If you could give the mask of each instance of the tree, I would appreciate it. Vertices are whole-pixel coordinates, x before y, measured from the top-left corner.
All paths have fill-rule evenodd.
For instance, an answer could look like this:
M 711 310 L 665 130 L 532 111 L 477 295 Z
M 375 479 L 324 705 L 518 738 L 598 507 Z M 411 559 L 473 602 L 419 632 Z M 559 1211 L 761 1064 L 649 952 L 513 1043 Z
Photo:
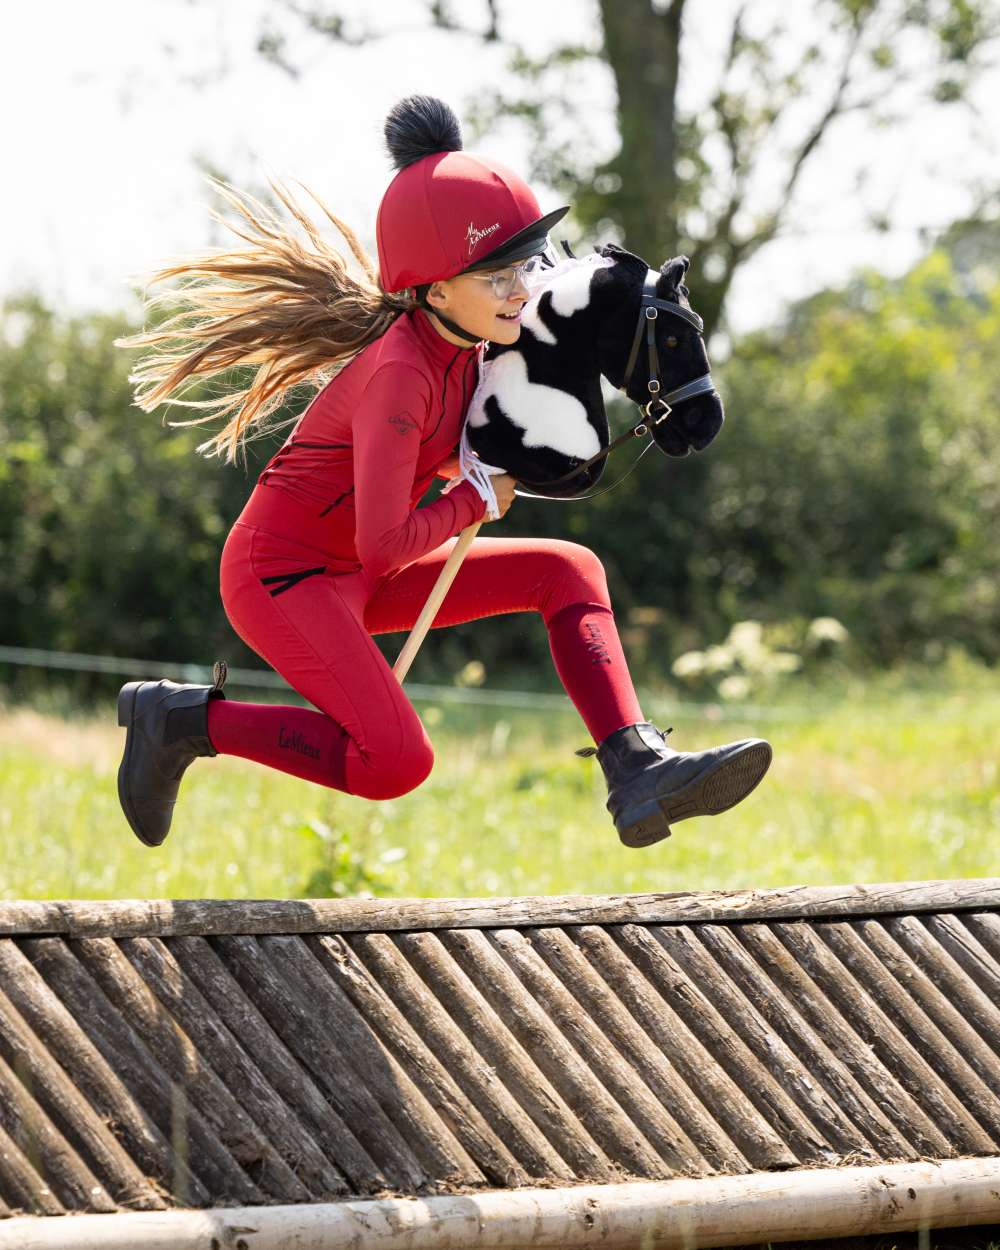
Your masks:
M 198 436 L 191 430 L 164 430 L 159 419 L 136 412 L 127 375 L 135 359 L 113 347 L 112 340 L 122 329 L 120 314 L 89 313 L 64 320 L 32 292 L 10 294 L 0 305 L 0 435 L 5 451 L 0 460 L 0 559 L 6 574 L 0 583 L 0 637 L 6 644 L 174 661 L 211 659 L 216 644 L 232 637 L 218 597 L 218 557 L 227 526 L 238 513 L 253 483 L 239 472 L 219 473 L 217 465 L 192 454 Z M 241 647 L 239 663 L 250 653 Z
M 577 36 L 536 57 L 517 40 L 515 14 L 503 15 L 498 0 L 484 0 L 484 23 L 476 30 L 460 23 L 449 0 L 427 0 L 427 26 L 507 48 L 509 70 L 522 86 L 514 93 L 493 89 L 466 105 L 467 141 L 471 148 L 500 117 L 518 117 L 529 129 L 531 148 L 529 177 L 545 182 L 572 202 L 583 235 L 616 226 L 630 249 L 656 263 L 680 250 L 692 259 L 687 281 L 710 334 L 719 325 L 728 292 L 740 266 L 783 231 L 795 190 L 837 120 L 864 110 L 877 125 L 889 125 L 908 99 L 921 98 L 962 116 L 971 108 L 969 91 L 996 45 L 1000 19 L 997 0 L 814 0 L 806 33 L 793 29 L 786 12 L 753 0 L 739 4 L 732 18 L 721 75 L 705 94 L 704 107 L 685 111 L 679 97 L 680 76 L 700 73 L 686 42 L 687 0 L 596 0 L 582 40 Z M 285 0 L 274 12 L 326 40 L 357 47 L 396 32 L 345 18 L 334 4 L 311 0 Z M 608 160 L 593 159 L 601 144 L 585 129 L 591 112 L 579 71 L 586 68 L 611 74 L 616 92 L 619 148 Z M 257 42 L 260 54 L 285 72 L 297 75 L 280 22 L 271 15 Z M 764 164 L 777 170 L 768 202 L 757 204 L 751 192 L 752 175 Z
M 845 623 L 869 657 L 882 663 L 932 657 L 954 642 L 986 661 L 995 661 L 1000 620 L 1000 560 L 995 537 L 1000 521 L 1000 465 L 995 454 L 995 401 L 1000 372 L 994 346 L 1000 308 L 1000 279 L 984 280 L 970 299 L 968 283 L 945 246 L 940 246 L 897 280 L 869 270 L 853 274 L 842 289 L 820 292 L 790 308 L 783 324 L 744 337 L 725 366 L 727 392 L 745 414 L 709 466 L 709 507 L 687 572 L 693 617 L 717 616 L 712 638 L 742 614 L 775 621 L 798 615 L 836 617 Z

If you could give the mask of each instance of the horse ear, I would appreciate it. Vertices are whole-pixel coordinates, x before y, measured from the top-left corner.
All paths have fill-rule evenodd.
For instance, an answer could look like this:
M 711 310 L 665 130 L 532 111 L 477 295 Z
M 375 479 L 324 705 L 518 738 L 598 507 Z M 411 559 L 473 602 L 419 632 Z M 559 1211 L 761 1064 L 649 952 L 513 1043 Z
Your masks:
M 690 266 L 689 258 L 683 255 L 664 262 L 660 268 L 660 272 L 669 278 L 669 287 L 675 288 L 680 285 Z

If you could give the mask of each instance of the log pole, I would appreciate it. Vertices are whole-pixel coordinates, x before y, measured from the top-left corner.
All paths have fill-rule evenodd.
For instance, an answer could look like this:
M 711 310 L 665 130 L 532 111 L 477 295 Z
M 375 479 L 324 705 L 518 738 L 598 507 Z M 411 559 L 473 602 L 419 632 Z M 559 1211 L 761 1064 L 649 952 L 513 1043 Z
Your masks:
M 760 890 L 654 893 L 626 895 L 575 895 L 503 898 L 277 899 L 0 900 L 0 937 L 63 937 L 203 936 L 262 934 L 373 932 L 478 928 L 513 928 L 594 925 L 673 925 L 843 918 L 854 920 L 876 916 L 964 912 L 984 913 L 1000 909 L 1000 878 L 853 885 L 797 886 Z M 7 965 L 8 944 L 0 941 L 0 973 Z
M 996 1224 L 1000 1209 L 1000 1159 L 990 1157 L 744 1175 L 569 1187 L 291 1205 L 51 1217 L 15 1217 L 0 1221 L 0 1250 L 191 1250 L 219 1250 L 220 1246 L 275 1250 L 294 1245 L 302 1250 L 466 1250 L 471 1244 L 490 1250 L 623 1250 L 705 1250 L 716 1247 Z

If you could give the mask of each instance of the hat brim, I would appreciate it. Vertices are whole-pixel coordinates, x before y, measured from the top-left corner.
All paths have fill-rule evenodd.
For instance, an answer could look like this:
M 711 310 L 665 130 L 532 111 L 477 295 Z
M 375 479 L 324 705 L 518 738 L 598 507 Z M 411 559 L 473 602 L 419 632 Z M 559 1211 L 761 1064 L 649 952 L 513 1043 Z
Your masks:
M 480 258 L 461 272 L 465 273 L 497 268 L 535 255 L 545 250 L 548 245 L 548 231 L 570 211 L 570 206 L 564 206 L 546 215 L 523 229 L 488 254 Z

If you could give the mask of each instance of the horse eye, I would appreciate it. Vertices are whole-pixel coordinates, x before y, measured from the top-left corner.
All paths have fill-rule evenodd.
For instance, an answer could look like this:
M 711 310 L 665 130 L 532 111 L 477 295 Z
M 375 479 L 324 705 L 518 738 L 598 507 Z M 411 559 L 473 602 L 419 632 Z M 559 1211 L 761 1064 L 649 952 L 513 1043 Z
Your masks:
M 675 348 L 678 344 L 678 339 L 674 336 L 668 336 L 665 341 L 665 346 L 671 348 Z

